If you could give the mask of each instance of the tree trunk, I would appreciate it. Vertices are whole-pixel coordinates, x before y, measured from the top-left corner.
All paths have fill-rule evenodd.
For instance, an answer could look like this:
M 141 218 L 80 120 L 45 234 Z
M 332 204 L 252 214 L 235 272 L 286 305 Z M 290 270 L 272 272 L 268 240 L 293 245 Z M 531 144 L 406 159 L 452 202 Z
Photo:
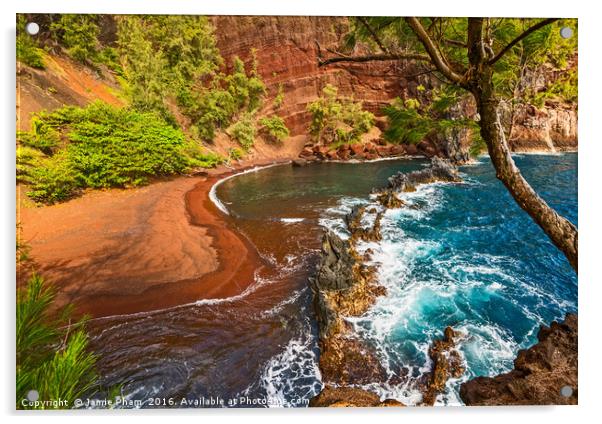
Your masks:
M 506 187 L 520 207 L 527 212 L 530 216 L 544 231 L 556 247 L 562 251 L 576 272 L 578 268 L 578 229 L 570 222 L 561 216 L 538 195 L 524 178 L 515 164 L 510 152 L 498 112 L 499 101 L 495 95 L 492 79 L 492 68 L 486 64 L 481 64 L 479 83 L 473 86 L 471 90 L 476 100 L 480 119 L 481 134 L 487 145 L 489 155 L 496 171 L 496 176 Z

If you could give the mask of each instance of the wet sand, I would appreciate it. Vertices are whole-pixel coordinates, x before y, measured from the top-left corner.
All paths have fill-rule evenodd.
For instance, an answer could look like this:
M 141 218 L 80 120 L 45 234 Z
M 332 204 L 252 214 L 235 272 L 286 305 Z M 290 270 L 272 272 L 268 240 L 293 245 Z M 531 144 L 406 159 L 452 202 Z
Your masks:
M 236 171 L 223 172 L 203 177 L 181 177 L 168 181 L 159 182 L 139 189 L 93 192 L 65 203 L 46 207 L 22 207 L 17 215 L 23 230 L 23 239 L 30 247 L 30 255 L 39 273 L 54 284 L 57 290 L 57 305 L 74 304 L 77 313 L 98 317 L 156 310 L 194 302 L 198 300 L 230 297 L 242 293 L 254 280 L 254 274 L 265 265 L 253 245 L 242 235 L 234 230 L 229 220 L 209 199 L 209 190 L 218 180 Z M 17 280 L 22 285 L 26 278 L 24 271 Z

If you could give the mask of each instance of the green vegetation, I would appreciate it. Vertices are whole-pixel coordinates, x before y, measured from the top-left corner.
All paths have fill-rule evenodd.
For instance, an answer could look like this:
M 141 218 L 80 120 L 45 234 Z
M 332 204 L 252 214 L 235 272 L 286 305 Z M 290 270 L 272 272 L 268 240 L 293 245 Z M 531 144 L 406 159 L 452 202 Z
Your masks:
M 248 152 L 253 145 L 256 135 L 256 129 L 255 124 L 252 113 L 245 113 L 229 128 L 228 132 L 231 137 L 239 143 L 245 152 Z
M 271 117 L 266 117 L 259 120 L 259 123 L 262 127 L 262 131 L 266 132 L 270 140 L 280 143 L 290 136 L 289 130 L 284 121 L 281 117 L 277 116 L 273 116 Z
M 214 139 L 217 130 L 227 128 L 238 115 L 253 114 L 261 105 L 265 90 L 265 85 L 257 74 L 256 63 L 254 59 L 250 72 L 246 71 L 244 62 L 235 56 L 233 64 L 233 70 L 230 75 L 216 74 L 208 87 L 202 87 L 196 91 L 189 90 L 179 92 L 178 103 L 184 112 L 192 121 L 197 133 L 202 140 L 210 142 Z
M 273 106 L 275 110 L 279 110 L 282 105 L 284 101 L 284 91 L 283 84 L 279 82 L 278 86 L 278 90 L 276 95 L 274 99 Z
M 450 86 L 444 87 L 431 90 L 428 94 L 428 99 L 422 103 L 416 99 L 403 100 L 398 98 L 393 101 L 391 105 L 383 108 L 383 112 L 388 119 L 388 126 L 384 133 L 385 139 L 391 143 L 416 144 L 428 137 L 437 134 L 447 135 L 452 131 L 470 128 L 473 141 L 470 151 L 473 156 L 478 155 L 485 147 L 478 130 L 478 125 L 475 121 L 465 118 L 450 118 L 450 108 L 458 103 L 460 94 L 458 90 Z
M 88 351 L 88 340 L 84 327 L 84 320 L 71 324 L 69 308 L 61 311 L 56 318 L 49 311 L 56 293 L 37 275 L 32 275 L 26 288 L 17 291 L 16 330 L 16 397 L 18 409 L 29 409 L 34 407 L 21 403 L 27 396 L 28 391 L 34 389 L 39 392 L 39 400 L 50 402 L 41 408 L 57 409 L 73 406 L 74 401 L 98 387 L 98 378 L 95 371 L 96 356 Z M 68 405 L 58 405 L 51 402 L 58 399 L 66 401 Z
M 244 154 L 244 152 L 237 148 L 232 148 L 230 149 L 229 150 L 229 156 L 228 154 L 229 160 L 237 161 L 243 158 Z
M 19 134 L 20 149 L 18 155 L 18 166 L 19 178 L 32 186 L 27 195 L 38 202 L 53 203 L 73 197 L 85 188 L 127 187 L 146 184 L 151 176 L 165 176 L 185 172 L 192 167 L 212 167 L 221 161 L 216 154 L 206 154 L 200 146 L 186 140 L 182 131 L 167 124 L 157 114 L 150 112 L 143 113 L 124 108 L 120 109 L 97 101 L 85 108 L 65 107 L 52 113 L 44 112 L 36 114 L 32 121 L 32 129 L 28 132 Z
M 44 51 L 39 46 L 37 41 L 34 36 L 31 36 L 25 32 L 25 27 L 27 23 L 25 19 L 22 15 L 19 15 L 17 19 L 16 53 L 17 60 L 33 68 L 44 69 Z
M 58 42 L 65 46 L 69 55 L 76 60 L 84 63 L 87 61 L 94 62 L 98 60 L 99 46 L 97 38 L 100 32 L 100 27 L 98 23 L 98 16 L 91 14 L 63 14 L 55 21 L 51 23 L 50 28 L 52 34 Z
M 123 16 L 118 18 L 117 43 L 121 59 L 127 94 L 133 107 L 140 111 L 156 111 L 166 118 L 170 116 L 166 102 L 168 98 L 182 95 L 185 97 L 199 79 L 213 74 L 223 62 L 216 46 L 212 27 L 206 17 L 188 16 Z
M 155 111 L 174 123 L 167 102 L 170 98 L 174 99 L 181 110 L 192 122 L 191 134 L 209 143 L 213 140 L 217 130 L 227 128 L 238 114 L 255 111 L 261 106 L 262 98 L 265 94 L 265 85 L 257 73 L 257 65 L 254 55 L 249 73 L 245 68 L 244 62 L 238 58 L 234 58 L 231 74 L 223 74 L 218 71 L 224 62 L 216 46 L 213 28 L 206 17 L 190 16 L 126 16 L 118 20 L 118 44 L 122 60 L 126 91 L 133 107 L 140 111 Z
M 307 110 L 311 113 L 312 118 L 309 130 L 315 142 L 326 144 L 352 143 L 359 141 L 361 135 L 369 131 L 374 126 L 374 115 L 371 113 L 362 109 L 362 104 L 347 98 L 337 98 L 337 88 L 328 84 L 323 90 L 323 96 L 317 100 L 309 104 Z

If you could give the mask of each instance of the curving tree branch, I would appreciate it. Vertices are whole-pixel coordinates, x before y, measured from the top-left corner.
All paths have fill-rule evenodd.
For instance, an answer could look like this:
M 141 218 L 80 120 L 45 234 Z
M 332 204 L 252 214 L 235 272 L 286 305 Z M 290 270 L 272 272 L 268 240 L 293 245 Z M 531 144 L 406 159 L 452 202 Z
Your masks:
M 430 62 L 431 60 L 428 55 L 408 53 L 402 53 L 398 54 L 382 54 L 362 56 L 337 56 L 325 59 L 318 57 L 318 66 L 324 66 L 335 63 L 344 62 L 358 62 L 381 61 L 410 60 L 417 60 Z
M 447 65 L 447 61 L 440 52 L 435 42 L 431 38 L 420 22 L 416 17 L 407 17 L 405 20 L 423 45 L 433 63 L 440 73 L 452 83 L 464 86 L 463 76 L 457 73 Z
M 503 57 L 503 55 L 519 42 L 531 34 L 539 29 L 556 21 L 560 19 L 556 18 L 549 18 L 543 20 L 536 24 L 532 26 L 528 29 L 518 36 L 507 45 L 494 57 L 489 61 L 489 66 L 494 64 Z

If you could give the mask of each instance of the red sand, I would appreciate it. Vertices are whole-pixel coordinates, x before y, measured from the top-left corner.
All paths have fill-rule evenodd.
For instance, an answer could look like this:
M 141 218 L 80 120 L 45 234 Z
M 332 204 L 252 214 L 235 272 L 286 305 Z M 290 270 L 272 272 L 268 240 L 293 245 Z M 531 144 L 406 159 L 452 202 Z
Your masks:
M 213 184 L 226 174 L 206 177 L 181 177 L 170 181 L 160 182 L 138 189 L 95 192 L 62 204 L 40 208 L 22 207 L 18 219 L 23 230 L 23 241 L 30 246 L 30 255 L 38 272 L 57 287 L 57 305 L 74 304 L 78 313 L 85 313 L 95 317 L 140 312 L 170 307 L 205 299 L 229 297 L 240 293 L 254 281 L 254 272 L 264 264 L 252 244 L 243 236 L 232 230 L 228 223 L 228 217 L 223 215 L 210 200 L 208 194 Z M 25 272 L 20 275 L 19 284 L 24 283 Z

